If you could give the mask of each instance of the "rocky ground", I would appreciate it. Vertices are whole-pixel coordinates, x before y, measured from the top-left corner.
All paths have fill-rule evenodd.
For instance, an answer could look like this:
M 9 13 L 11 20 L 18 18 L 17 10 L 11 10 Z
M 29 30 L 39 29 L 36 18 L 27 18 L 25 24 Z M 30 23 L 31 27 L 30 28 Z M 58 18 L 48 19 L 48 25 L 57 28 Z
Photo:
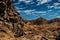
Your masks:
M 0 40 L 60 40 L 60 18 L 52 19 L 54 20 L 49 20 L 49 21 L 41 17 L 35 20 L 29 21 L 30 20 L 25 20 L 20 17 L 19 13 L 17 13 L 13 6 L 13 0 L 0 0 Z

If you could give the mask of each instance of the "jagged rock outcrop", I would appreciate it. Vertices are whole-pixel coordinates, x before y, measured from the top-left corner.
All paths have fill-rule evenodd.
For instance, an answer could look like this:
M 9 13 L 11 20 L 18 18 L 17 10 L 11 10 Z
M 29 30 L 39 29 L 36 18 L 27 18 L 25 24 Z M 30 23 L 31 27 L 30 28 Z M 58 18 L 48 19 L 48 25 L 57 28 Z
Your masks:
M 13 4 L 13 0 L 0 0 L 0 40 L 60 40 L 60 18 L 55 19 L 51 20 L 49 20 L 49 21 L 41 17 L 35 20 L 31 20 L 30 22 L 30 20 L 26 20 L 22 19 L 22 18 L 19 14 L 14 8 Z
M 0 28 L 1 30 L 7 31 L 7 30 L 11 30 L 13 32 L 14 36 L 18 37 L 23 35 L 23 31 L 22 28 L 23 28 L 22 19 L 19 14 L 16 12 L 16 10 L 14 9 L 14 7 L 13 7 L 13 0 L 0 0 Z M 6 30 L 6 29 L 8 29 Z M 5 29 L 5 30 L 4 29 Z
M 37 25 L 46 24 L 47 22 L 47 20 L 41 17 L 35 20 L 35 25 Z

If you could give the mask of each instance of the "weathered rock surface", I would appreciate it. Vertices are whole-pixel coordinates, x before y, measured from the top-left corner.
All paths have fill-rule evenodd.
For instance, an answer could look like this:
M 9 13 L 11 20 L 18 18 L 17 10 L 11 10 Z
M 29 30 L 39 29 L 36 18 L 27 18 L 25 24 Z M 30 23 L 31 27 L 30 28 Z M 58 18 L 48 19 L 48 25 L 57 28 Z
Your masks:
M 54 20 L 49 20 L 49 21 L 41 17 L 35 20 L 29 21 L 31 20 L 26 20 L 22 19 L 18 12 L 14 9 L 13 2 L 13 0 L 0 0 L 0 40 L 60 40 L 60 18 L 52 19 Z

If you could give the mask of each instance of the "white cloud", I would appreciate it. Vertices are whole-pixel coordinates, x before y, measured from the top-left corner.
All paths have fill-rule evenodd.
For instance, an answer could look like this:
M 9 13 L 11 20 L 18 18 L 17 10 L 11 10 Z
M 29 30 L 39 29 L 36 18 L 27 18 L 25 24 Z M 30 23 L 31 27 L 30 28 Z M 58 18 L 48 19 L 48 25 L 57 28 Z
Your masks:
M 60 18 L 60 16 L 57 16 L 57 18 Z
M 52 5 L 56 6 L 60 5 L 60 3 L 55 3 Z
M 52 5 L 49 5 L 46 7 L 51 8 L 60 9 L 60 3 L 57 2 Z
M 24 12 L 30 13 L 28 12 L 33 12 L 35 10 L 25 10 Z
M 48 14 L 42 14 L 42 16 L 46 16 Z
M 53 8 L 55 6 L 51 5 L 53 6 L 46 6 L 49 8 Z
M 53 0 L 37 0 L 38 2 L 37 6 L 38 5 L 43 4 L 49 2 Z
M 29 2 L 33 1 L 31 0 L 19 0 L 19 2 L 23 1 L 24 2 L 27 4 L 29 4 Z
M 48 15 L 50 16 L 55 17 L 59 14 L 55 13 L 54 15 Z
M 60 5 L 59 7 L 60 3 L 54 3 L 54 4 L 50 6 L 49 4 L 47 7 L 50 8 L 60 9 Z
M 27 1 L 25 0 L 18 0 L 21 1 Z
M 48 12 L 51 12 L 53 10 L 48 10 Z
M 45 11 L 35 11 L 35 13 L 40 13 L 45 14 L 47 12 Z
M 22 11 L 24 12 L 28 15 L 29 15 L 33 14 L 31 15 L 35 14 L 33 12 L 36 10 L 24 10 L 26 11 Z
M 46 12 L 47 11 L 41 11 L 29 10 L 23 10 L 25 11 L 20 11 L 26 13 L 28 15 L 34 15 L 38 13 L 40 14 L 44 14 L 45 16 Z M 20 12 L 19 10 L 18 12 Z
M 60 6 L 55 6 L 57 7 L 53 7 L 56 9 L 60 9 Z
M 48 2 L 48 0 L 41 0 L 41 4 Z
M 47 12 L 45 11 L 39 11 L 31 10 L 27 10 L 23 12 L 25 12 L 30 13 L 28 12 L 35 13 L 42 13 L 43 14 Z
M 32 5 L 34 3 L 33 0 L 18 0 L 18 2 L 14 4 L 18 4 L 23 1 L 24 2 L 27 4 L 31 3 Z M 37 5 L 43 4 L 51 1 L 52 0 L 37 0 L 38 4 Z M 15 1 L 16 0 L 14 0 L 14 1 Z
M 20 13 L 22 11 L 18 10 L 16 11 Z

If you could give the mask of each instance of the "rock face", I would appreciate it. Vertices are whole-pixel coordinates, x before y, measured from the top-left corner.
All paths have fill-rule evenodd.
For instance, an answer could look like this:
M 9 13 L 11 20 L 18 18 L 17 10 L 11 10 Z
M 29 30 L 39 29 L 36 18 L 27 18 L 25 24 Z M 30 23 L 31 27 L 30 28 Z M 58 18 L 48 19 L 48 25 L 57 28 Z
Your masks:
M 22 19 L 18 12 L 14 9 L 13 2 L 13 0 L 0 0 L 0 40 L 60 40 L 60 18 L 52 19 L 54 20 L 49 20 L 49 21 L 41 17 L 35 20 L 29 21 L 31 20 L 26 20 Z
M 23 30 L 22 29 L 23 28 L 22 20 L 21 17 L 19 15 L 15 10 L 12 3 L 13 3 L 13 0 L 0 0 L 0 24 L 1 25 L 0 28 L 1 30 L 4 30 L 5 29 L 5 31 L 10 30 L 14 33 L 14 36 L 18 37 L 19 36 L 23 35 Z M 20 30 L 18 31 L 18 30 Z M 6 28 L 6 29 L 5 28 Z

